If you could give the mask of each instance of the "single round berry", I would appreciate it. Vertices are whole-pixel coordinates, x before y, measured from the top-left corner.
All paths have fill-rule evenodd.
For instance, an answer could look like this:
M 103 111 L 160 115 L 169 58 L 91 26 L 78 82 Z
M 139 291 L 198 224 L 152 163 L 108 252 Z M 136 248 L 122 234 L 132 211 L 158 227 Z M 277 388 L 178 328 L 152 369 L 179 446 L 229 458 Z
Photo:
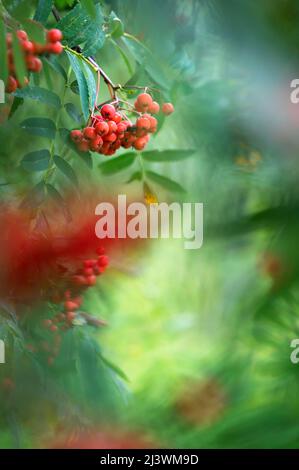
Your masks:
M 93 151 L 99 151 L 103 144 L 103 140 L 99 135 L 95 135 L 97 136 L 90 142 L 90 149 Z
M 88 152 L 89 148 L 89 141 L 84 139 L 82 141 L 77 144 L 77 146 L 79 150 L 79 151 L 84 152 Z
M 94 128 L 92 127 L 86 127 L 83 131 L 83 137 L 84 135 L 85 139 L 92 140 L 96 137 L 96 133 Z
M 43 65 L 40 59 L 36 57 L 35 56 L 33 64 L 33 68 L 32 71 L 36 73 L 39 73 L 42 69 Z
M 52 29 L 47 32 L 47 41 L 51 43 L 55 43 L 61 41 L 63 37 L 63 36 L 62 32 L 58 29 Z
M 138 106 L 144 110 L 149 108 L 152 105 L 153 101 L 151 96 L 147 93 L 141 93 L 137 98 L 137 100 Z
M 140 129 L 145 130 L 149 130 L 151 126 L 149 119 L 148 119 L 145 117 L 141 117 L 137 119 L 136 124 L 137 128 Z
M 86 278 L 82 275 L 74 275 L 72 279 L 73 283 L 78 286 L 86 286 L 87 284 Z
M 173 113 L 174 111 L 174 107 L 172 103 L 164 103 L 162 107 L 162 111 L 165 115 L 169 115 Z
M 109 126 L 107 122 L 103 121 L 96 124 L 95 129 L 96 133 L 100 135 L 100 136 L 104 136 L 108 134 L 109 132 Z
M 83 135 L 81 131 L 79 130 L 73 130 L 72 132 L 71 130 L 70 136 L 71 134 L 71 138 L 74 142 L 78 142 L 82 141 L 83 137 Z
M 46 50 L 49 54 L 50 53 L 58 55 L 62 53 L 63 49 L 63 47 L 61 43 L 59 42 L 54 42 L 56 43 L 51 43 L 46 46 Z
M 122 121 L 122 117 L 120 113 L 116 112 L 114 116 L 113 121 L 117 124 L 118 124 Z
M 22 30 L 18 30 L 16 34 L 17 34 L 18 39 L 22 41 L 26 41 L 28 40 L 28 36 L 26 32 Z
M 153 114 L 158 114 L 160 110 L 160 105 L 155 101 L 153 101 L 149 108 L 149 112 Z
M 95 259 L 87 259 L 86 261 L 85 259 L 83 263 L 86 268 L 94 267 L 97 263 L 97 260 Z
M 16 79 L 12 76 L 9 76 L 8 78 L 7 87 L 6 85 L 6 90 L 8 93 L 12 93 L 16 91 L 17 89 L 17 83 Z
M 92 286 L 96 284 L 96 277 L 95 275 L 91 275 L 91 276 L 86 277 L 87 284 L 88 286 Z
M 64 306 L 65 310 L 69 311 L 76 310 L 78 308 L 78 304 L 76 302 L 72 301 L 66 301 L 64 304 Z
M 109 264 L 109 260 L 108 256 L 104 255 L 100 255 L 98 259 L 98 265 L 101 267 L 107 267 Z
M 27 53 L 31 53 L 30 54 L 34 53 L 34 44 L 30 41 L 23 41 L 22 46 L 23 50 Z
M 75 319 L 76 315 L 76 313 L 72 311 L 68 311 L 66 315 L 66 317 L 67 321 L 71 322 Z
M 113 120 L 114 117 L 116 113 L 114 106 L 113 106 L 109 104 L 105 104 L 101 109 L 101 114 L 105 119 L 109 120 Z
M 117 126 L 116 122 L 115 122 L 112 120 L 107 122 L 109 129 L 109 133 L 115 132 L 113 133 L 117 132 Z
M 145 137 L 139 137 L 141 138 L 137 138 L 133 144 L 133 145 L 135 149 L 141 151 L 139 150 L 143 150 L 147 143 L 147 139 L 146 141 Z
M 43 320 L 43 323 L 44 327 L 49 328 L 52 326 L 52 321 L 50 319 L 47 319 Z

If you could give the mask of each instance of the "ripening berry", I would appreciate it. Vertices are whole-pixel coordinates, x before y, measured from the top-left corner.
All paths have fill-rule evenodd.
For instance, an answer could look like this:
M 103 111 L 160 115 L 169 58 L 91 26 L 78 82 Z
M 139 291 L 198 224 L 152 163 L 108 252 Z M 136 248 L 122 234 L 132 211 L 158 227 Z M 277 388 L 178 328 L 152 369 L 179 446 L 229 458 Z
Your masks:
M 160 110 L 160 105 L 155 101 L 153 101 L 151 105 L 149 107 L 149 112 L 152 114 L 158 114 Z
M 92 276 L 94 274 L 93 269 L 94 268 L 89 267 L 91 268 L 84 268 L 83 272 L 84 276 L 89 277 L 87 276 Z
M 109 133 L 113 133 L 117 132 L 117 126 L 116 121 L 115 123 L 112 119 L 111 121 L 108 121 L 107 123 L 109 127 Z
M 63 36 L 62 32 L 58 29 L 52 29 L 47 32 L 47 41 L 51 43 L 55 43 L 61 41 L 63 37 Z
M 124 122 L 119 122 L 121 123 L 117 124 L 117 130 L 118 134 L 120 134 L 124 133 L 127 129 L 127 124 Z
M 105 104 L 101 109 L 101 114 L 104 118 L 109 120 L 113 120 L 114 117 L 116 113 L 114 106 L 113 106 L 109 104 Z
M 79 130 L 72 130 L 70 134 L 71 138 L 74 142 L 78 142 L 82 141 L 83 137 L 83 135 L 81 131 Z
M 145 137 L 141 137 L 137 138 L 134 142 L 133 145 L 135 149 L 140 151 L 141 149 L 142 151 L 147 143 L 147 139 L 146 141 Z
M 106 142 L 110 142 L 111 143 L 116 141 L 117 137 L 117 135 L 113 132 L 104 137 L 104 139 Z
M 137 128 L 143 130 L 149 130 L 151 126 L 149 119 L 148 119 L 145 117 L 141 117 L 137 119 L 136 124 Z
M 40 59 L 36 57 L 35 57 L 33 61 L 33 68 L 31 70 L 36 73 L 39 73 L 42 69 L 43 65 Z
M 147 93 L 142 93 L 137 97 L 137 101 L 138 107 L 143 108 L 141 109 L 146 110 L 152 105 L 153 101 L 151 96 Z
M 95 129 L 96 133 L 103 137 L 109 133 L 109 126 L 107 122 L 103 121 L 96 124 Z
M 99 135 L 95 135 L 97 136 L 90 142 L 90 149 L 93 151 L 99 151 L 103 144 L 103 140 Z
M 84 139 L 92 140 L 96 137 L 96 133 L 94 128 L 92 127 L 85 127 L 87 128 L 83 129 L 83 136 L 86 138 Z
M 49 319 L 45 319 L 44 321 L 43 319 L 43 323 L 44 327 L 48 328 L 51 327 L 52 323 L 53 322 Z
M 157 128 L 158 122 L 156 118 L 152 116 L 149 116 L 150 127 L 149 132 L 153 133 L 156 132 Z
M 169 115 L 173 113 L 174 111 L 174 105 L 173 107 L 172 103 L 164 103 L 162 107 L 162 111 L 165 115 Z
M 142 107 L 137 100 L 136 100 L 134 104 L 135 110 L 139 112 L 143 112 L 143 108 Z
M 52 332 L 56 332 L 58 329 L 58 327 L 57 326 L 52 324 L 50 327 L 50 329 Z
M 61 54 L 63 50 L 63 46 L 62 45 L 60 42 L 54 42 L 56 43 L 51 43 L 46 46 L 46 50 L 48 53 L 57 54 L 57 55 Z
M 22 30 L 18 30 L 16 34 L 17 34 L 18 39 L 22 41 L 26 41 L 28 40 L 28 36 L 26 32 Z

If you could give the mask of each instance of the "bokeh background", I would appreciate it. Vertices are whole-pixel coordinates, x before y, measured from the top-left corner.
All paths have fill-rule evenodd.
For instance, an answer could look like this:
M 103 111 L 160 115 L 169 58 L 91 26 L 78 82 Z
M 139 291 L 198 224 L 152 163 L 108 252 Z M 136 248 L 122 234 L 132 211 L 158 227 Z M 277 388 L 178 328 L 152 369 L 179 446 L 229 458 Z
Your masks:
M 153 52 L 154 62 L 136 60 L 138 44 L 126 42 L 129 67 L 113 44 L 107 42 L 96 58 L 116 83 L 126 83 L 135 74 L 134 83 L 141 86 L 148 77 L 174 102 L 176 112 L 162 124 L 157 136 L 151 142 L 149 150 L 191 149 L 195 152 L 189 158 L 171 162 L 145 162 L 145 170 L 155 171 L 179 183 L 186 191 L 183 195 L 150 181 L 152 191 L 160 201 L 195 201 L 204 203 L 204 244 L 200 250 L 185 250 L 181 240 L 152 241 L 122 255 L 111 256 L 111 266 L 98 288 L 89 293 L 85 301 L 86 308 L 99 314 L 108 324 L 95 335 L 104 355 L 119 370 L 114 401 L 105 406 L 105 419 L 94 425 L 100 435 L 98 441 L 107 446 L 137 446 L 141 438 L 155 447 L 192 448 L 297 448 L 299 444 L 299 365 L 291 362 L 291 341 L 299 336 L 298 310 L 299 236 L 298 165 L 299 106 L 290 102 L 290 82 L 299 76 L 299 4 L 291 0 L 232 0 L 225 2 L 218 0 L 111 0 L 104 3 L 121 17 L 127 31 L 138 38 Z M 0 187 L 9 197 L 20 197 L 33 182 L 17 166 L 21 150 L 34 146 L 16 126 L 28 113 L 28 107 L 19 109 L 10 121 L 0 128 L 0 141 L 9 129 L 16 129 L 13 137 L 1 145 L 1 173 L 4 185 Z M 140 181 L 127 182 L 139 165 L 108 174 L 100 169 L 92 172 L 75 160 L 74 167 L 86 185 L 95 185 L 112 194 L 124 193 L 144 196 Z M 36 440 L 36 427 L 28 422 L 22 425 L 22 446 L 49 445 L 53 419 L 50 412 L 43 424 L 44 437 Z M 14 446 L 9 431 L 2 431 L 0 441 L 2 447 Z M 119 430 L 120 440 L 116 445 L 109 432 L 110 427 Z M 7 176 L 18 181 L 17 193 L 13 185 L 6 186 Z M 33 113 L 39 113 L 40 105 L 30 104 Z M 70 95 L 69 99 L 79 106 L 77 96 Z M 56 2 L 63 13 L 64 3 Z M 16 165 L 11 173 L 11 161 Z

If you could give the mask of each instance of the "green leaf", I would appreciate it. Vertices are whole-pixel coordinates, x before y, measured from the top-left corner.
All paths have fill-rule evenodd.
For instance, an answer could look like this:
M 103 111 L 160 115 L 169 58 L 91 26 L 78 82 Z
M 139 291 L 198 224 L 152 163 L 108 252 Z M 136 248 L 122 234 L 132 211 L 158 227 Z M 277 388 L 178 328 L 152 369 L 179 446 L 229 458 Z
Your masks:
M 9 115 L 9 119 L 11 119 L 11 118 L 20 106 L 24 103 L 24 99 L 15 97 L 14 98 L 10 111 Z
M 51 57 L 47 59 L 44 59 L 45 62 L 52 67 L 53 70 L 58 73 L 63 77 L 66 82 L 67 80 L 67 74 L 62 65 L 58 62 L 58 58 L 56 57 Z
M 50 184 L 46 184 L 46 189 L 49 196 L 57 203 L 60 208 L 62 208 L 64 216 L 67 222 L 71 222 L 72 221 L 72 217 L 65 201 L 61 195 L 55 187 Z
M 25 120 L 20 124 L 21 128 L 25 130 L 26 132 L 30 134 L 48 138 L 53 139 L 54 139 L 56 131 L 56 127 L 54 122 L 51 120 L 47 118 L 42 118 L 36 117 L 34 118 L 29 118 Z
M 94 109 L 96 97 L 96 86 L 94 74 L 91 70 L 90 68 L 85 62 L 81 61 L 81 67 L 87 83 L 89 100 L 89 107 L 90 109 Z
M 42 181 L 32 188 L 32 189 L 23 200 L 20 205 L 21 210 L 22 209 L 29 208 L 37 208 L 44 201 L 45 197 L 45 186 L 43 181 Z
M 6 29 L 4 21 L 2 15 L 0 18 L 0 79 L 3 80 L 4 84 L 6 84 L 8 76 L 8 67 L 7 56 L 6 35 Z M 1 95 L 0 98 L 0 102 L 2 102 L 1 99 Z
M 53 0 L 39 0 L 38 3 L 37 9 L 34 18 L 35 20 L 45 25 L 49 16 L 50 15 L 53 3 Z
M 16 71 L 16 75 L 18 79 L 18 80 L 23 86 L 25 83 L 25 78 L 27 74 L 27 70 L 25 65 L 24 54 L 21 48 L 20 43 L 15 31 L 13 33 L 12 40 L 13 58 Z
M 151 171 L 147 171 L 146 173 L 147 177 L 164 188 L 165 189 L 174 192 L 185 193 L 186 191 L 180 184 L 166 177 Z
M 131 176 L 126 183 L 128 184 L 134 181 L 141 181 L 142 177 L 142 173 L 139 171 L 135 172 L 131 175 Z
M 24 18 L 28 17 L 28 0 L 2 0 L 3 5 L 4 5 L 7 10 L 13 17 L 18 19 L 21 20 Z
M 120 370 L 120 368 L 105 357 L 101 355 L 100 356 L 105 365 L 115 373 L 121 378 L 127 382 L 129 382 L 129 380 L 127 376 L 121 368 Z
M 183 160 L 190 157 L 194 154 L 195 150 L 190 149 L 188 150 L 181 150 L 177 149 L 179 150 L 150 151 L 146 151 L 141 153 L 143 159 L 150 162 L 170 162 Z
M 88 84 L 84 73 L 81 67 L 81 60 L 76 56 L 68 52 L 67 53 L 68 57 L 72 68 L 75 74 L 78 84 L 80 96 L 82 110 L 85 122 L 89 117 L 89 93 Z
M 93 0 L 81 0 L 81 2 L 83 6 L 90 16 L 92 18 L 94 18 L 96 15 L 96 10 L 95 5 Z
M 21 165 L 25 170 L 30 171 L 42 171 L 47 169 L 49 165 L 50 159 L 50 153 L 47 149 L 43 149 L 43 150 L 36 151 L 26 154 L 23 158 L 21 162 Z
M 46 40 L 45 35 L 45 30 L 41 24 L 31 20 L 32 19 L 24 19 L 22 23 L 31 41 L 34 41 L 41 44 L 45 44 Z
M 124 33 L 124 26 L 121 20 L 117 16 L 114 11 L 112 11 L 109 16 L 109 22 L 108 20 L 109 27 L 109 31 L 110 35 L 114 38 L 118 38 L 122 36 Z
M 138 153 L 132 152 L 128 152 L 105 162 L 99 165 L 99 167 L 102 173 L 107 175 L 117 173 L 117 172 L 127 168 L 133 164 L 136 158 L 137 154 Z
M 104 45 L 105 39 L 105 34 L 103 28 L 104 19 L 100 4 L 95 5 L 96 11 L 95 17 L 91 18 L 84 7 L 82 5 L 78 4 L 58 22 L 57 27 L 63 32 L 64 40 L 68 45 L 70 47 L 74 47 L 80 45 L 84 54 L 87 55 L 95 55 L 98 50 Z
M 127 55 L 123 49 L 111 38 L 109 40 L 114 47 L 119 53 L 123 59 L 127 67 L 130 74 L 133 75 L 134 72 L 129 59 Z
M 60 171 L 76 186 L 78 186 L 78 181 L 77 176 L 75 172 L 69 163 L 58 155 L 55 155 L 53 159 L 55 164 Z
M 18 89 L 15 93 L 15 96 L 26 99 L 26 98 L 41 102 L 50 106 L 54 107 L 58 109 L 61 107 L 61 102 L 59 96 L 55 93 L 49 90 L 36 86 L 28 86 L 22 89 Z
M 79 95 L 80 93 L 78 82 L 79 81 L 75 80 L 71 83 L 70 87 L 71 91 L 75 94 Z
M 82 116 L 78 111 L 76 106 L 72 103 L 66 103 L 65 106 L 65 108 L 69 116 L 75 121 L 80 124 L 82 123 Z

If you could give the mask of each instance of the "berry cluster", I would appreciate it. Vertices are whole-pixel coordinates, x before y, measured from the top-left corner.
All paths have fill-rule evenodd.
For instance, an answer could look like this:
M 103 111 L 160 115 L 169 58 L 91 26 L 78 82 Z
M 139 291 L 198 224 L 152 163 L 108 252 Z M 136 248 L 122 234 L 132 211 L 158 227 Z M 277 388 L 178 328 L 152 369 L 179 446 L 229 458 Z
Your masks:
M 98 109 L 99 113 L 92 116 L 90 124 L 82 130 L 75 130 L 71 131 L 71 139 L 77 146 L 78 150 L 84 152 L 91 151 L 108 156 L 112 155 L 121 147 L 128 149 L 132 147 L 139 151 L 143 150 L 149 141 L 150 135 L 156 132 L 158 123 L 156 118 L 151 114 L 157 114 L 160 110 L 160 105 L 152 99 L 151 95 L 147 93 L 141 93 L 138 97 L 133 108 L 128 111 L 138 115 L 134 124 L 130 121 L 121 109 L 119 101 L 109 104 L 105 104 Z M 172 103 L 164 103 L 162 107 L 162 112 L 166 115 L 170 115 L 174 110 Z
M 46 54 L 60 54 L 63 49 L 61 42 L 63 36 L 60 30 L 56 29 L 52 29 L 47 32 L 47 42 L 43 45 L 29 40 L 27 33 L 22 30 L 18 30 L 16 33 L 22 50 L 24 55 L 25 63 L 28 72 L 40 73 L 42 67 L 42 63 L 39 56 Z M 6 37 L 8 59 L 9 75 L 6 90 L 9 94 L 15 92 L 17 88 L 19 88 L 23 85 L 17 80 L 12 46 L 13 37 L 11 33 L 8 33 Z M 24 85 L 28 84 L 28 78 L 24 76 Z
M 43 320 L 42 324 L 45 329 L 55 334 L 50 345 L 49 342 L 42 342 L 41 349 L 48 354 L 47 362 L 50 366 L 54 362 L 54 358 L 59 354 L 60 349 L 61 337 L 58 333 L 61 331 L 66 331 L 72 327 L 77 316 L 80 307 L 82 303 L 82 295 L 85 289 L 95 285 L 97 277 L 105 271 L 109 263 L 109 258 L 106 256 L 103 248 L 99 247 L 97 251 L 97 258 L 88 259 L 84 260 L 82 268 L 78 269 L 70 279 L 71 287 L 64 292 L 63 296 L 56 299 L 53 299 L 58 303 L 62 303 L 63 307 L 63 311 L 60 311 L 51 318 L 47 318 Z

